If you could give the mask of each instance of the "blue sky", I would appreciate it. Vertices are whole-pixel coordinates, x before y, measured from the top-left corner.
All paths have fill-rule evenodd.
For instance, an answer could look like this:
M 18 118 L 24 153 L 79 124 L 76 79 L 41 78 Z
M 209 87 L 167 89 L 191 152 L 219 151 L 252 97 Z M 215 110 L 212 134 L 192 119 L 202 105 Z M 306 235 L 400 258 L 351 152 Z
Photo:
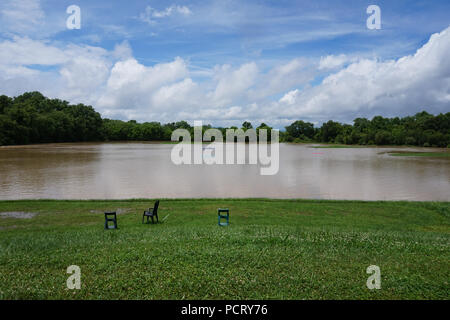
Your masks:
M 424 108 L 434 113 L 450 111 L 449 72 L 445 51 L 449 45 L 449 1 L 359 1 L 355 0 L 337 1 L 138 1 L 86 1 L 4 0 L 0 6 L 0 94 L 16 95 L 31 90 L 39 90 L 49 96 L 90 104 L 107 117 L 142 121 L 203 120 L 218 125 L 240 123 L 244 120 L 265 121 L 279 128 L 299 118 L 318 123 L 330 119 L 348 122 L 359 116 L 370 117 L 377 114 L 389 116 L 412 114 Z M 66 7 L 77 4 L 81 10 L 81 30 L 66 29 Z M 366 8 L 373 3 L 381 8 L 381 30 L 368 30 Z M 436 40 L 429 39 L 434 33 Z
M 382 11 L 382 29 L 375 31 L 366 29 L 366 9 L 373 1 L 189 1 L 170 2 L 166 1 L 142 1 L 138 0 L 118 1 L 70 1 L 43 1 L 43 9 L 51 15 L 62 15 L 61 29 L 55 31 L 51 38 L 65 42 L 88 43 L 111 49 L 119 41 L 126 39 L 130 44 L 138 61 L 149 65 L 159 62 L 166 62 L 177 56 L 188 58 L 195 65 L 207 67 L 223 63 L 237 64 L 255 60 L 283 60 L 295 58 L 299 56 L 318 57 L 331 54 L 359 53 L 378 56 L 382 58 L 396 58 L 413 52 L 428 40 L 430 34 L 441 31 L 449 25 L 450 2 L 433 0 L 421 1 L 375 1 Z M 149 7 L 161 12 L 173 5 L 189 8 L 191 13 L 187 15 L 174 12 L 169 16 L 162 18 L 153 18 L 154 24 L 143 22 L 139 17 Z M 66 30 L 65 25 L 65 9 L 72 4 L 80 6 L 82 13 L 82 28 L 78 30 Z

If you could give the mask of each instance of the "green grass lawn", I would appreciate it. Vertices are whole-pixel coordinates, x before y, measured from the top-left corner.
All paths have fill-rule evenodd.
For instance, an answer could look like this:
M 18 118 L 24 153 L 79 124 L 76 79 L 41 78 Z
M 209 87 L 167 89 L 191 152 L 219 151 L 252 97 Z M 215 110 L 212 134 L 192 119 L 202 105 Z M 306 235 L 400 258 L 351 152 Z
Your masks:
M 163 223 L 152 225 L 141 225 L 142 211 L 154 203 L 148 200 L 110 201 L 0 201 L 0 212 L 38 212 L 31 220 L 0 216 L 0 298 L 7 299 L 450 299 L 450 202 L 384 202 L 233 199 L 215 200 L 161 200 L 159 218 L 166 218 Z M 66 285 L 68 265 L 78 265 L 81 269 L 82 290 L 67 290 Z M 381 270 L 381 290 L 369 290 L 366 286 L 366 267 L 377 264 Z M 103 230 L 104 210 L 128 209 L 118 216 L 119 230 Z M 217 226 L 217 210 L 220 206 L 231 209 L 231 226 L 222 227 Z

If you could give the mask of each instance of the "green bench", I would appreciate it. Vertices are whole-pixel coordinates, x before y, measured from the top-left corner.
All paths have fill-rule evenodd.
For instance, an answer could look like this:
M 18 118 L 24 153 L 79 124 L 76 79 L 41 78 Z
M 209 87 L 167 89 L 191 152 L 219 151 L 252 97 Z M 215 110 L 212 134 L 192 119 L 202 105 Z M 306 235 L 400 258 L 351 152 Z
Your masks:
M 229 224 L 229 209 L 227 208 L 219 208 L 218 211 L 218 225 L 221 226 L 228 226 Z M 224 223 L 223 221 L 222 223 L 222 219 L 225 219 Z

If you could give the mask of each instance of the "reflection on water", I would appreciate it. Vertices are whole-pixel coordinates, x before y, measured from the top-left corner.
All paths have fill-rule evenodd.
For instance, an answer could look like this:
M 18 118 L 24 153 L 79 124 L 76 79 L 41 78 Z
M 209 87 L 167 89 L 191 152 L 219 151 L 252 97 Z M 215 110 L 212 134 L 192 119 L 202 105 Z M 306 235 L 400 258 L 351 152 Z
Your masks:
M 315 149 L 302 145 L 280 144 L 280 168 L 278 174 L 273 176 L 261 176 L 258 165 L 174 165 L 169 158 L 173 145 L 144 143 L 109 143 L 83 144 L 57 144 L 0 148 L 0 199 L 50 198 L 55 199 L 92 199 L 202 197 L 259 197 L 282 198 L 349 199 L 374 200 L 425 200 L 450 201 L 450 163 L 449 159 L 394 157 L 382 153 L 394 148 Z

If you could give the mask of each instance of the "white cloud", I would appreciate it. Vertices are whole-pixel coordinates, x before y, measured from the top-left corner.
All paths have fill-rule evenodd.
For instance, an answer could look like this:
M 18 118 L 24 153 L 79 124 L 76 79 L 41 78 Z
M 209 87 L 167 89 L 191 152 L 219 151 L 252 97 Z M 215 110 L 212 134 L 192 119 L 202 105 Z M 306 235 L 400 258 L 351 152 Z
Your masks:
M 278 107 L 284 117 L 295 118 L 301 117 L 318 118 L 322 120 L 335 119 L 351 120 L 358 115 L 372 116 L 376 114 L 392 115 L 407 114 L 413 114 L 424 109 L 431 112 L 448 112 L 450 108 L 450 62 L 448 58 L 448 52 L 450 52 L 450 27 L 440 33 L 432 35 L 429 41 L 413 55 L 402 57 L 401 59 L 385 61 L 362 59 L 349 65 L 343 69 L 326 77 L 320 85 L 308 88 L 302 91 L 290 91 L 279 102 Z
M 0 7 L 0 24 L 2 27 L 2 32 L 9 32 L 17 34 L 23 34 L 31 32 L 44 24 L 45 18 L 45 14 L 41 7 L 39 0 L 2 0 Z
M 335 69 L 342 66 L 345 63 L 349 61 L 349 58 L 344 54 L 340 54 L 342 55 L 329 55 L 325 57 L 321 57 L 319 65 L 319 70 L 328 69 Z
M 161 18 L 169 16 L 176 12 L 177 13 L 184 15 L 188 15 L 192 13 L 188 7 L 184 6 L 173 5 L 169 7 L 162 11 L 159 11 L 152 9 L 152 16 L 156 18 Z
M 67 16 L 64 12 L 53 11 L 49 12 L 43 10 L 40 0 L 2 0 L 0 3 L 0 34 L 10 37 L 14 35 L 19 36 L 27 36 L 35 38 L 45 38 L 66 29 L 66 24 L 65 24 Z
M 126 60 L 132 58 L 133 55 L 132 50 L 128 42 L 126 40 L 119 44 L 116 44 L 114 48 L 113 55 L 116 58 L 120 60 Z
M 176 108 L 184 107 L 184 109 L 194 108 L 198 107 L 201 102 L 200 98 L 201 94 L 199 91 L 198 84 L 194 82 L 189 77 L 179 82 L 172 84 L 163 86 L 156 91 L 152 97 L 152 105 L 159 109 L 168 110 L 172 110 L 177 112 Z
M 110 65 L 109 61 L 105 59 L 93 59 L 87 56 L 75 56 L 59 70 L 60 74 L 66 86 L 66 98 L 72 100 L 81 97 L 92 90 L 92 88 L 98 88 L 102 86 L 108 78 Z
M 26 37 L 14 36 L 12 40 L 6 40 L 0 43 L 0 86 L 4 94 L 17 95 L 24 91 L 39 90 L 50 96 L 72 100 L 82 97 L 84 103 L 94 103 L 100 87 L 104 84 L 109 74 L 113 58 L 113 54 L 102 48 L 89 46 L 68 45 L 63 47 L 56 46 L 48 41 L 40 40 L 33 40 Z
M 176 13 L 177 14 L 185 16 L 191 15 L 192 13 L 190 9 L 186 6 L 172 5 L 163 10 L 159 11 L 149 6 L 146 7 L 144 12 L 142 12 L 139 16 L 139 20 L 150 24 L 154 24 L 156 22 L 155 19 L 159 19 L 163 18 L 168 17 Z
M 290 89 L 296 86 L 303 85 L 313 80 L 317 73 L 316 65 L 312 60 L 301 58 L 297 58 L 281 64 L 273 66 L 270 70 L 265 73 L 260 75 L 258 79 L 258 83 L 250 92 L 250 99 L 255 100 L 260 100 Z
M 147 67 L 139 63 L 134 58 L 124 61 L 120 61 L 115 64 L 111 71 L 111 75 L 108 81 L 108 88 L 115 90 L 121 90 L 126 89 L 134 91 L 137 90 L 145 90 L 150 91 L 161 86 L 184 77 L 187 73 L 187 67 L 185 63 L 181 58 L 177 58 L 171 63 L 158 64 L 153 67 Z
M 297 89 L 290 91 L 283 96 L 279 101 L 281 103 L 283 103 L 289 105 L 293 105 L 296 101 L 299 94 L 299 90 Z
M 188 69 L 184 60 L 180 58 L 176 58 L 173 62 L 157 64 L 152 67 L 148 67 L 141 64 L 133 58 L 127 60 L 116 62 L 112 68 L 104 91 L 97 104 L 100 110 L 104 110 L 108 114 L 114 114 L 114 109 L 118 108 L 128 110 L 127 118 L 138 111 L 140 112 L 138 120 L 144 119 L 148 119 L 149 115 L 157 109 L 166 107 L 168 104 L 175 105 L 174 101 L 180 103 L 185 103 L 180 95 L 190 91 L 187 89 L 196 87 L 193 83 L 185 79 L 188 75 Z M 180 90 L 178 95 L 176 95 L 176 90 Z M 164 98 L 168 99 L 165 105 Z M 122 111 L 123 114 L 127 113 Z
M 423 109 L 432 112 L 448 112 L 450 108 L 450 61 L 447 56 L 450 51 L 450 27 L 440 33 L 432 35 L 428 42 L 413 55 L 394 60 L 385 61 L 363 58 L 356 60 L 347 56 L 330 56 L 314 61 L 310 59 L 298 58 L 282 63 L 273 63 L 268 67 L 252 61 L 238 66 L 220 65 L 206 71 L 200 82 L 192 78 L 191 68 L 186 60 L 179 57 L 168 62 L 147 66 L 136 60 L 128 42 L 119 43 L 110 51 L 99 47 L 83 45 L 67 45 L 17 36 L 0 42 L 0 86 L 3 94 L 16 95 L 25 91 L 38 90 L 51 97 L 66 99 L 74 103 L 90 103 L 106 117 L 144 121 L 154 120 L 165 122 L 186 119 L 216 120 L 220 123 L 233 120 L 263 121 L 275 125 L 284 125 L 295 119 L 318 121 L 333 119 L 349 121 L 359 116 L 412 114 Z M 320 84 L 312 86 L 311 79 L 324 73 L 328 74 Z
M 254 85 L 258 75 L 258 68 L 255 62 L 247 63 L 234 70 L 233 71 L 230 65 L 216 66 L 215 71 L 214 79 L 217 83 L 214 91 L 211 96 L 211 98 L 214 102 L 215 105 L 222 106 L 232 103 L 236 99 L 242 99 L 246 93 L 246 90 Z
M 50 65 L 60 64 L 67 61 L 67 57 L 63 50 L 47 44 L 47 42 L 43 41 L 32 40 L 26 37 L 22 38 L 14 35 L 13 40 L 6 40 L 0 43 L 0 64 L 19 65 L 27 65 L 31 64 Z

